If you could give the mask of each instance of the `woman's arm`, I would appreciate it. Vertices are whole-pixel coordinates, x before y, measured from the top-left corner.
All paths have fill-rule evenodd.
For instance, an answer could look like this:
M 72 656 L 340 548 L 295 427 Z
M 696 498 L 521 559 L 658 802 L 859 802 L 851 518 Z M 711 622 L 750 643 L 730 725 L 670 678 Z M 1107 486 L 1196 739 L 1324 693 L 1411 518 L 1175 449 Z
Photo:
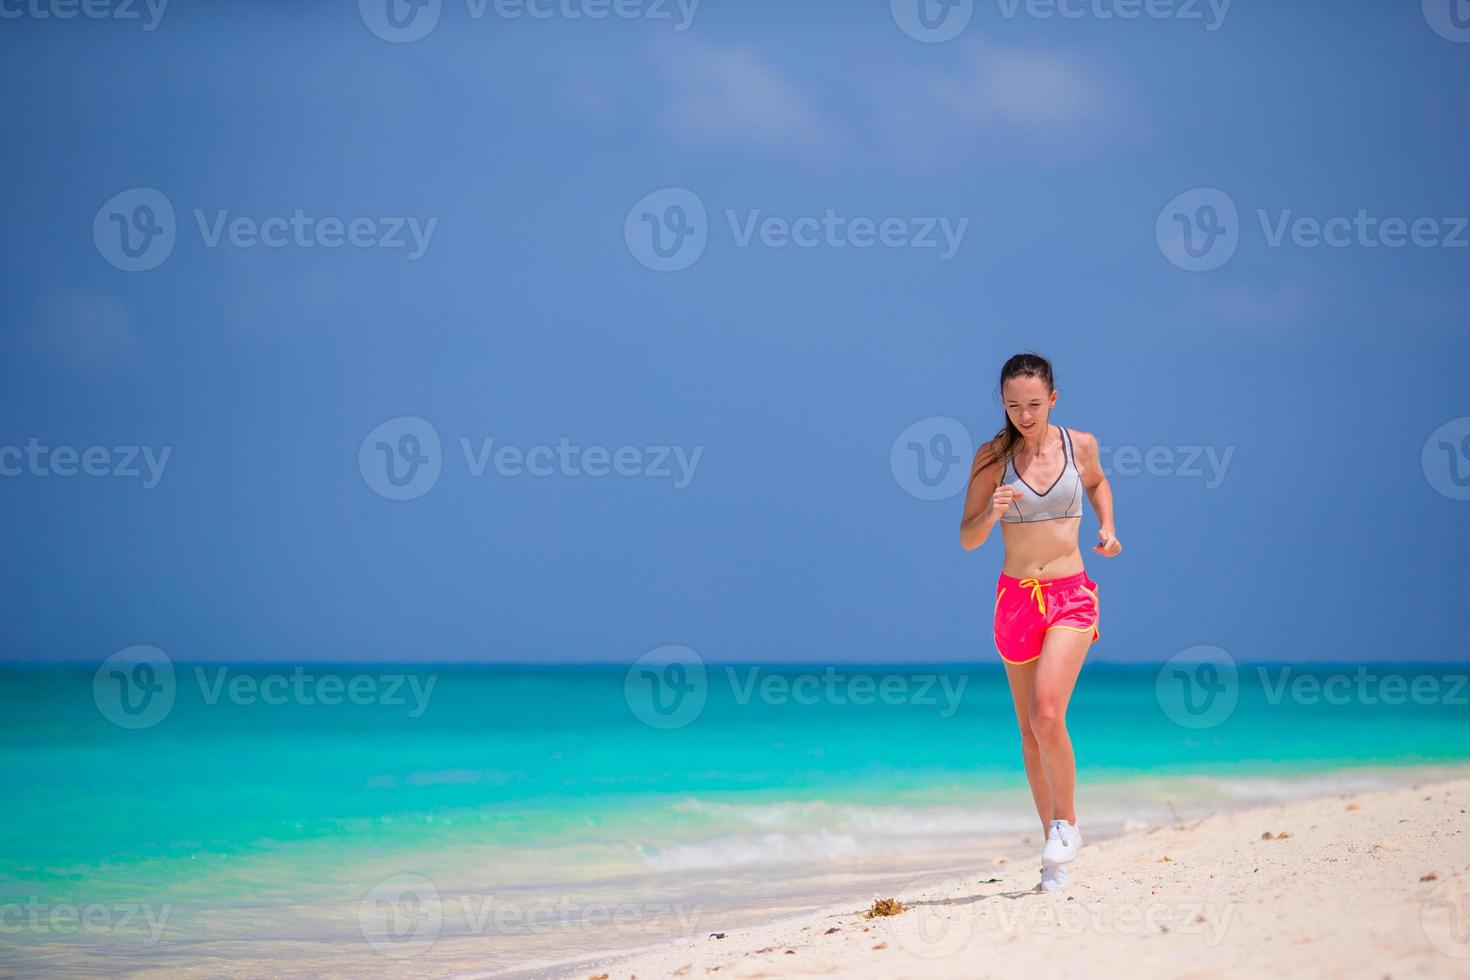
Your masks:
M 972 474 L 967 492 L 964 512 L 960 528 L 960 543 L 967 551 L 975 549 L 985 542 L 991 530 L 1011 504 L 1012 499 L 1021 495 L 1015 488 L 1000 484 L 1004 467 L 995 457 L 988 442 L 979 449 L 972 464 Z
M 1112 557 L 1120 553 L 1122 549 L 1115 532 L 1112 495 L 1110 485 L 1101 467 L 1097 440 L 1092 434 L 1075 430 L 1069 430 L 1073 436 L 1073 445 L 1081 482 L 1099 522 L 1099 543 L 1092 550 L 1105 557 Z

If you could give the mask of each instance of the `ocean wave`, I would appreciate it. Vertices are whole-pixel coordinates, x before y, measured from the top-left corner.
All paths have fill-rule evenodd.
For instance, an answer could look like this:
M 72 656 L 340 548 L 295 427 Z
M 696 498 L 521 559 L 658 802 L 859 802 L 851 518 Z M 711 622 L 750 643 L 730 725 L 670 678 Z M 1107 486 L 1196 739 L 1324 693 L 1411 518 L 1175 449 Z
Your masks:
M 858 857 L 867 852 L 862 842 L 851 835 L 824 833 L 812 834 L 773 834 L 746 836 L 723 836 L 700 842 L 677 844 L 657 849 L 640 848 L 644 862 L 650 869 L 664 871 L 705 870 L 762 864 L 785 864 Z
M 991 796 L 963 806 L 926 807 L 908 806 L 873 806 L 815 801 L 786 801 L 764 804 L 719 802 L 691 799 L 675 805 L 674 810 L 684 816 L 708 821 L 716 825 L 746 826 L 771 830 L 845 833 L 861 835 L 915 835 L 981 834 L 1012 831 L 1034 819 L 1030 798 L 1017 793 Z

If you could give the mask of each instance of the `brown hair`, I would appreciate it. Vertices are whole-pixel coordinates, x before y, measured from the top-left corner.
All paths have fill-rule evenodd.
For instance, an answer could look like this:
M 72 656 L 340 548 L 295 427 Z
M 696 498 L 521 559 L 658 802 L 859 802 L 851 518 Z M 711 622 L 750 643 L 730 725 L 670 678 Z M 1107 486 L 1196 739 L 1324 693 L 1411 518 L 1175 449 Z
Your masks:
M 1044 382 L 1049 393 L 1055 390 L 1053 369 L 1049 360 L 1031 350 L 1013 355 L 1002 366 L 997 391 L 1002 397 L 1006 381 L 1018 377 L 1037 377 Z M 1022 435 L 1009 418 L 1009 414 L 1005 412 L 1005 425 L 989 442 L 990 455 L 982 463 L 981 454 L 977 454 L 975 468 L 971 475 L 972 480 L 982 466 L 992 461 L 1008 461 L 1014 456 L 1022 441 Z

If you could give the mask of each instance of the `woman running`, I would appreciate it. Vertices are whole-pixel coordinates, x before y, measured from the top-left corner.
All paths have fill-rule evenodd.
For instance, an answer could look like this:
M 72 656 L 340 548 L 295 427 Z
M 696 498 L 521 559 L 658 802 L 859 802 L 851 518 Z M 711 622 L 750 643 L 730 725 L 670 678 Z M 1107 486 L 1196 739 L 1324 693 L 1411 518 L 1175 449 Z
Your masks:
M 975 455 L 960 533 L 962 547 L 971 551 L 984 543 L 997 522 L 1003 527 L 1004 557 L 994 608 L 994 640 L 1005 667 L 1019 725 L 1025 771 L 1043 828 L 1042 890 L 1055 891 L 1068 883 L 1066 864 L 1075 858 L 1082 842 L 1075 811 L 1075 761 L 1065 722 L 1068 701 L 1091 643 L 1100 637 L 1098 587 L 1086 574 L 1078 544 L 1084 490 L 1099 521 L 1099 542 L 1092 551 L 1109 558 L 1122 552 L 1114 528 L 1111 488 L 1101 469 L 1096 439 L 1090 433 L 1051 425 L 1050 413 L 1057 400 L 1051 363 L 1035 353 L 1021 353 L 1010 358 L 1001 369 L 1000 388 L 1006 426 Z

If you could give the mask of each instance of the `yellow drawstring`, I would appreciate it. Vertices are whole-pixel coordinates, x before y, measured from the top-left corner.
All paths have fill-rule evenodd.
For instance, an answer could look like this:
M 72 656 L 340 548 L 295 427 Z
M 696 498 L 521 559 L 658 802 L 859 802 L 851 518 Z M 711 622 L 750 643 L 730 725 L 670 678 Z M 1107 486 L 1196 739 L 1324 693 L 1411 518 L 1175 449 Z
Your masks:
M 1026 578 L 1019 581 L 1020 588 L 1031 588 L 1033 597 L 1037 604 L 1039 612 L 1044 616 L 1046 612 L 1045 602 L 1043 592 L 1043 583 L 1035 578 Z

